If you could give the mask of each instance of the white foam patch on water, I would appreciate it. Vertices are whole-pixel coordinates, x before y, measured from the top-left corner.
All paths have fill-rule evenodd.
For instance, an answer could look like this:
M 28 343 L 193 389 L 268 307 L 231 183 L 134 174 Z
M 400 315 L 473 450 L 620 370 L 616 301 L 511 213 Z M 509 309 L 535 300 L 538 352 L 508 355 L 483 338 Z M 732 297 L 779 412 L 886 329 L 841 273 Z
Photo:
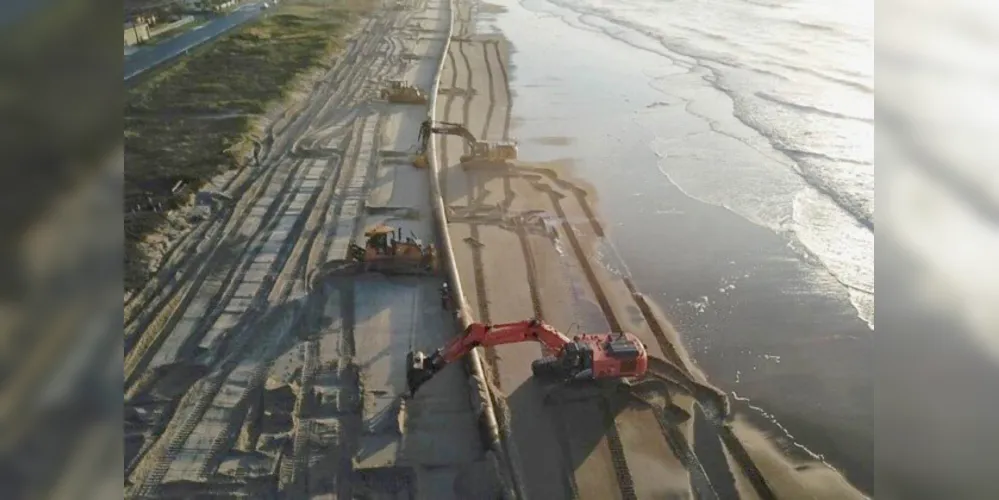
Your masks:
M 803 251 L 818 261 L 848 292 L 851 302 L 860 317 L 873 329 L 874 315 L 874 234 L 829 198 L 812 187 L 789 174 L 775 182 L 773 172 L 758 176 L 753 170 L 762 167 L 752 166 L 745 170 L 730 167 L 723 170 L 705 170 L 698 164 L 685 165 L 682 159 L 670 157 L 670 150 L 677 142 L 656 137 L 648 144 L 658 159 L 657 168 L 666 179 L 686 196 L 705 203 L 723 207 L 755 224 L 772 229 L 776 232 L 795 238 L 800 245 L 791 245 L 792 249 Z M 816 279 L 813 284 L 820 286 L 829 280 Z
M 869 25 L 871 10 L 867 4 L 854 0 L 832 9 L 818 0 L 810 0 L 768 8 L 724 0 L 692 1 L 657 2 L 645 0 L 584 0 L 580 2 L 520 0 L 529 10 L 546 12 L 573 27 L 606 36 L 661 58 L 663 68 L 647 74 L 650 86 L 669 99 L 666 107 L 645 109 L 634 118 L 642 128 L 663 136 L 651 139 L 650 147 L 659 157 L 657 168 L 672 184 L 693 199 L 728 209 L 753 223 L 797 239 L 791 247 L 816 259 L 845 289 L 859 316 L 873 328 L 873 230 L 874 194 L 872 97 Z M 830 278 L 815 276 L 815 286 L 829 286 Z M 857 228 L 866 226 L 867 235 L 857 234 Z
M 813 189 L 804 189 L 794 198 L 794 233 L 810 252 L 818 257 L 834 277 L 848 289 L 853 304 L 860 316 L 873 330 L 874 312 L 874 234 L 826 197 Z
M 668 139 L 656 136 L 648 145 L 657 158 L 656 167 L 675 187 L 690 198 L 710 204 L 726 208 L 758 225 L 780 231 L 786 229 L 792 215 L 790 201 L 795 193 L 806 186 L 796 176 L 780 171 L 767 170 L 757 158 L 736 159 L 722 151 L 692 148 L 687 138 Z M 704 169 L 704 162 L 711 162 L 726 168 Z

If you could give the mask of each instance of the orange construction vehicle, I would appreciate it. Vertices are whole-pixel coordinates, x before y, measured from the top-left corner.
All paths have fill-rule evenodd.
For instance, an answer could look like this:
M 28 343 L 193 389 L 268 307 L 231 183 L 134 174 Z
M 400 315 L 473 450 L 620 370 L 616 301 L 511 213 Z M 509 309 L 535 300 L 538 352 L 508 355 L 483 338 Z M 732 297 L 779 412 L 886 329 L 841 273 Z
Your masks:
M 467 355 L 471 350 L 478 346 L 487 347 L 532 341 L 541 343 L 550 354 L 532 362 L 532 374 L 542 381 L 561 382 L 605 380 L 625 380 L 642 379 L 647 373 L 649 359 L 645 345 L 635 336 L 629 333 L 584 334 L 576 335 L 571 339 L 543 321 L 533 319 L 513 323 L 490 325 L 475 323 L 469 326 L 464 333 L 430 355 L 418 351 L 409 353 L 407 357 L 407 384 L 411 395 L 443 368 Z

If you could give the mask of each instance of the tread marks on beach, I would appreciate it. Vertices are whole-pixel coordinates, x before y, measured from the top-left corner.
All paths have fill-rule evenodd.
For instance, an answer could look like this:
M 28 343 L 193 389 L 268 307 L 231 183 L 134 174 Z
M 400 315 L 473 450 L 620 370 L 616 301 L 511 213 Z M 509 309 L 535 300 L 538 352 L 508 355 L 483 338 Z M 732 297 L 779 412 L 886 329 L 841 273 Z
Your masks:
M 217 465 L 215 458 L 230 445 L 235 433 L 230 432 L 231 427 L 237 424 L 237 414 L 245 411 L 249 395 L 263 384 L 263 380 L 270 366 L 273 350 L 285 336 L 275 335 L 267 327 L 259 328 L 261 322 L 280 321 L 291 313 L 291 323 L 285 334 L 295 330 L 302 317 L 292 311 L 279 313 L 283 318 L 268 317 L 270 311 L 251 310 L 244 313 L 244 318 L 229 337 L 223 340 L 218 351 L 228 353 L 216 368 L 218 375 L 218 386 L 205 393 L 204 398 L 198 401 L 198 407 L 204 405 L 207 411 L 224 385 L 235 375 L 241 378 L 232 385 L 243 388 L 234 407 L 224 407 L 222 411 L 229 415 L 223 428 L 218 430 L 205 457 L 201 476 L 206 477 Z M 268 304 L 287 304 L 294 289 L 290 271 L 300 268 L 301 250 L 305 242 L 298 237 L 306 224 L 305 217 L 298 216 L 279 252 L 276 260 L 281 267 L 277 280 L 263 284 L 257 297 L 265 297 Z M 235 370 L 242 360 L 257 360 L 249 374 L 238 375 Z M 302 214 L 309 213 L 309 206 L 316 202 L 314 195 L 303 209 Z M 259 342 L 250 342 L 257 339 L 261 330 L 268 332 Z M 195 429 L 184 427 L 188 435 Z
M 303 495 L 308 493 L 308 461 L 311 453 L 309 442 L 314 427 L 307 408 L 303 409 L 311 395 L 312 383 L 319 371 L 319 343 L 317 339 L 309 339 L 299 347 L 304 353 L 304 358 L 299 392 L 296 402 L 293 419 L 296 424 L 293 431 L 293 454 L 290 459 L 291 467 L 287 473 L 290 489 Z M 324 257 L 335 234 L 326 235 L 324 230 L 331 210 L 309 210 L 310 218 L 314 217 L 318 219 L 307 236 L 306 247 L 309 251 L 306 257 L 302 258 L 295 276 L 297 280 L 309 275 L 310 266 L 318 249 Z M 352 175 L 362 147 L 363 132 L 368 118 L 362 118 L 352 122 L 352 133 L 347 139 L 351 148 L 347 158 L 349 165 L 348 179 Z M 339 168 L 337 178 L 333 183 L 325 184 L 321 207 L 333 207 L 332 198 L 343 170 Z M 379 114 L 376 129 L 376 135 L 380 132 L 384 124 L 384 114 Z M 314 314 L 322 308 L 321 304 L 312 304 L 307 311 Z M 373 145 L 377 151 L 377 135 Z M 308 331 L 312 331 L 311 325 L 307 325 Z
M 244 193 L 251 191 L 253 196 L 239 198 L 238 205 L 246 205 L 240 210 L 229 211 L 227 219 L 215 219 L 217 238 L 198 243 L 210 245 L 211 249 L 203 258 L 184 262 L 187 268 L 201 274 L 195 283 L 184 286 L 182 290 L 188 292 L 181 295 L 160 285 L 150 296 L 166 295 L 160 302 L 167 305 L 171 300 L 170 295 L 179 296 L 184 307 L 176 307 L 177 312 L 184 310 L 197 294 L 198 286 L 208 278 L 210 271 L 223 256 L 216 253 L 222 241 L 231 237 L 249 218 L 251 205 L 266 195 L 265 187 L 273 186 L 272 178 L 280 173 L 284 176 L 278 192 L 250 238 L 245 243 L 236 265 L 228 266 L 227 278 L 234 278 L 239 271 L 245 272 L 249 265 L 248 249 L 252 247 L 259 248 L 261 236 L 274 230 L 276 223 L 276 213 L 286 211 L 292 199 L 290 190 L 301 185 L 304 180 L 299 171 L 309 162 L 300 160 L 290 162 L 284 161 L 286 154 L 282 153 L 274 168 L 261 168 L 260 173 L 238 188 Z M 144 494 L 154 493 L 172 465 L 173 459 L 196 427 L 230 372 L 247 346 L 251 336 L 251 324 L 262 315 L 251 310 L 246 312 L 236 327 L 230 330 L 230 338 L 223 339 L 223 344 L 229 347 L 225 360 L 213 374 L 196 383 L 178 409 L 177 415 L 168 424 L 168 430 L 161 439 L 153 442 L 146 451 L 159 449 L 150 468 L 135 489 Z M 132 337 L 138 342 L 130 351 L 131 372 L 136 375 L 143 372 L 138 365 L 145 365 L 156 352 L 155 345 L 166 337 L 158 339 L 144 331 L 145 335 Z M 308 259 L 301 258 L 302 252 L 293 252 L 298 256 L 286 263 L 285 268 L 293 271 L 287 277 L 298 276 L 308 268 Z M 209 316 L 201 320 L 197 329 L 198 334 L 186 339 L 181 355 L 202 336 L 212 321 Z M 274 297 L 281 303 L 287 300 L 293 288 L 293 279 L 288 279 Z M 214 295 L 207 310 L 218 313 L 220 309 L 219 304 L 225 301 L 226 291 L 218 290 Z M 215 438 L 206 464 L 215 463 L 214 457 L 229 439 Z M 295 121 L 310 120 L 319 112 L 314 105 L 297 112 Z M 334 171 L 337 178 L 332 184 L 337 184 L 341 169 L 335 167 L 325 169 L 320 181 L 325 185 Z M 148 320 L 141 317 L 136 317 L 132 325 L 143 326 L 140 322 L 152 322 L 160 315 L 158 306 L 156 313 L 144 313 Z M 313 230 L 301 243 L 306 246 L 295 248 L 311 248 L 318 237 Z M 279 251 L 283 261 L 289 258 L 288 240 L 296 241 L 300 238 L 289 238 Z M 303 213 L 313 213 L 317 202 L 317 196 L 312 196 Z M 301 232 L 305 222 L 303 217 L 299 217 L 290 233 Z M 256 380 L 267 369 L 267 362 L 260 365 L 251 378 Z M 257 295 L 258 299 L 274 284 L 270 282 L 270 287 L 264 286 Z M 181 315 L 171 312 L 170 316 L 175 324 Z M 171 324 L 160 333 L 167 335 L 172 331 Z M 133 463 L 138 465 L 144 458 L 138 455 Z M 360 75 L 356 73 L 351 75 L 352 80 Z M 209 473 L 209 465 L 202 473 Z M 235 280 L 229 279 L 230 285 Z
M 667 422 L 661 412 L 657 412 L 657 417 L 663 437 L 667 442 L 675 455 L 689 472 L 692 490 L 697 492 L 698 498 L 709 499 L 718 498 L 703 467 L 683 433 L 675 426 Z M 621 331 L 621 326 L 600 284 L 562 207 L 557 194 L 548 187 L 547 192 L 560 223 L 582 268 L 612 331 Z M 697 381 L 680 363 L 677 368 L 681 376 Z M 651 326 L 661 327 L 655 317 L 651 315 L 645 318 Z M 620 441 L 614 442 L 608 432 L 608 442 L 616 456 L 615 445 L 619 445 Z M 588 216 L 593 213 L 581 198 L 579 202 Z M 615 468 L 620 465 L 615 458 Z M 621 447 L 621 459 L 625 458 Z M 595 219 L 590 219 L 590 223 L 596 223 Z
M 307 248 L 313 244 L 312 238 L 300 238 L 301 227 L 306 223 L 299 217 L 290 239 L 294 242 L 289 250 L 290 255 L 285 254 L 283 260 L 279 254 L 279 261 L 284 262 L 282 270 L 278 275 L 280 289 L 270 295 L 277 293 L 277 297 L 267 301 L 274 304 L 287 304 L 291 295 L 295 290 L 295 281 L 303 276 L 306 261 L 303 257 Z M 245 345 L 252 337 L 248 332 L 263 331 L 269 334 L 261 339 L 265 342 L 256 348 L 261 355 L 252 356 L 260 361 L 247 381 L 246 388 L 238 401 L 245 402 L 250 391 L 261 385 L 273 358 L 271 354 L 281 337 L 272 334 L 268 328 L 254 328 L 249 325 L 243 334 L 246 338 L 241 342 Z M 295 448 L 291 460 L 296 461 L 301 457 L 308 457 L 307 441 L 299 441 L 308 438 L 311 426 L 307 420 L 298 427 L 293 439 L 295 443 L 302 443 L 303 447 Z M 344 323 L 349 326 L 342 337 L 346 342 L 342 353 L 349 358 L 353 356 L 354 350 L 352 320 L 353 309 L 347 309 L 345 316 L 351 320 Z M 304 307 L 306 314 L 296 315 L 294 322 L 286 332 L 302 330 L 298 327 L 309 311 L 315 311 L 316 296 L 311 296 L 308 304 Z M 355 151 L 360 152 L 364 129 L 370 118 L 366 116 L 357 120 L 354 126 L 360 133 L 353 142 Z M 212 456 L 223 450 L 226 444 L 222 439 L 216 439 L 212 446 Z M 309 218 L 318 217 L 318 213 L 314 205 L 305 207 L 302 214 L 309 214 Z M 348 180 L 358 168 L 356 155 L 348 166 Z M 222 438 L 234 434 L 223 429 L 218 435 Z M 299 475 L 305 472 L 296 468 L 292 470 Z M 353 300 L 353 294 L 345 294 L 347 300 Z M 303 373 L 303 376 L 314 376 L 314 370 L 310 374 Z
M 570 437 L 566 427 L 560 405 L 549 405 L 547 410 L 552 423 L 562 460 L 562 485 L 570 500 L 580 499 L 575 473 L 572 469 L 573 460 L 570 448 Z M 521 220 L 516 220 L 515 229 L 526 265 L 527 279 L 534 317 L 544 320 L 545 315 L 540 296 L 540 288 L 538 284 L 538 273 L 536 260 L 530 245 L 529 236 L 525 226 Z M 505 197 L 512 201 L 514 196 L 509 175 L 504 175 L 504 185 Z M 554 354 L 542 344 L 539 350 L 544 356 Z
M 548 195 L 555 210 L 563 231 L 568 239 L 575 255 L 583 270 L 588 282 L 596 297 L 599 305 L 612 331 L 621 331 L 620 323 L 608 300 L 589 263 L 574 231 L 570 224 L 554 190 L 548 188 L 544 190 Z M 627 462 L 622 441 L 616 427 L 615 416 L 611 411 L 605 399 L 601 397 L 598 403 L 601 412 L 607 422 L 606 440 L 615 474 L 622 498 L 626 500 L 636 499 L 634 484 Z
M 540 319 L 544 319 L 544 313 L 542 308 L 540 294 L 537 279 L 537 263 L 530 245 L 529 237 L 527 233 L 526 229 L 521 221 L 517 221 L 515 227 L 518 238 L 527 270 L 527 278 L 534 317 Z M 551 355 L 548 349 L 543 348 L 544 355 Z M 507 180 L 507 189 L 509 184 Z
M 684 463 L 691 475 L 691 485 L 701 498 L 717 498 L 707 474 L 687 439 L 676 427 L 666 422 L 661 412 L 656 412 L 663 434 L 676 456 Z M 693 383 L 695 391 L 701 388 L 701 382 L 689 370 L 680 357 L 673 342 L 669 341 L 661 324 L 644 297 L 640 295 L 630 279 L 626 279 L 625 282 L 644 318 L 668 359 L 681 376 Z M 747 476 L 761 498 L 774 498 L 774 495 L 738 439 L 727 425 L 719 425 L 705 422 L 706 425 L 712 425 L 731 452 L 734 459 L 744 468 Z M 604 237 L 603 229 L 586 200 L 586 192 L 566 182 L 561 182 L 572 191 L 596 235 Z M 552 201 L 565 228 L 565 218 L 557 199 L 553 196 Z
M 500 41 L 491 41 L 502 76 L 502 87 L 506 94 L 506 98 L 507 106 L 505 112 L 503 135 L 503 141 L 509 140 L 512 117 L 512 97 L 510 89 L 510 85 L 509 76 L 507 70 L 506 63 L 499 48 Z
M 605 437 L 612 464 L 622 498 L 629 499 L 636 498 L 631 474 L 628 468 L 621 439 L 614 426 L 614 416 L 610 411 L 606 401 L 602 400 L 598 403 L 603 419 L 611 423 Z M 479 224 L 470 223 L 470 230 L 474 280 L 478 300 L 480 321 L 491 322 L 480 244 Z M 515 231 L 518 236 L 528 272 L 528 280 L 535 316 L 544 318 L 537 282 L 536 263 L 523 226 L 518 220 Z M 463 120 L 467 127 L 470 122 L 468 111 L 471 98 L 472 80 L 471 64 L 463 47 L 464 42 L 458 41 L 459 52 L 462 56 L 468 76 Z M 495 105 L 496 94 L 493 85 L 493 76 L 487 44 L 483 43 L 483 50 L 490 83 L 489 96 L 490 116 Z M 499 383 L 497 358 L 493 349 L 486 349 L 486 356 L 494 384 Z M 573 471 L 567 470 L 564 488 L 578 498 Z M 618 324 L 613 311 L 604 297 L 602 310 L 612 325 Z M 504 181 L 505 197 L 508 209 L 514 197 L 508 177 Z M 562 436 L 560 443 L 563 455 L 568 455 L 568 436 Z M 504 124 L 504 137 L 508 136 L 510 107 L 508 102 L 507 115 Z M 483 125 L 481 139 L 487 138 L 491 120 L 487 120 Z M 480 171 L 468 176 L 470 185 L 484 175 Z M 579 243 L 575 240 L 576 255 L 580 256 L 581 251 Z M 503 69 L 502 57 L 496 47 L 497 59 Z M 574 241 L 575 235 L 570 228 L 564 228 Z M 598 296 L 602 298 L 602 289 L 593 287 Z M 456 84 L 458 71 L 454 71 L 452 77 Z M 595 285 L 596 277 L 591 275 L 590 284 Z M 566 219 L 564 212 L 559 215 L 564 224 Z M 583 255 L 580 259 L 584 266 L 588 265 Z M 549 195 L 554 198 L 554 192 L 549 190 Z M 556 200 L 552 203 L 561 210 Z M 455 64 L 453 56 L 448 62 Z M 449 117 L 446 103 L 445 115 Z
M 287 151 L 282 151 L 277 158 L 271 158 L 269 152 L 261 163 L 272 167 L 255 169 L 230 193 L 234 199 L 238 200 L 236 209 L 227 211 L 222 217 L 214 217 L 210 224 L 222 226 L 208 240 L 198 242 L 197 247 L 207 243 L 210 249 L 207 255 L 199 259 L 186 259 L 176 266 L 163 266 L 156 275 L 171 276 L 165 283 L 160 279 L 151 281 L 152 292 L 145 288 L 133 297 L 127 304 L 126 310 L 132 310 L 142 296 L 152 295 L 151 299 L 130 320 L 126 331 L 143 332 L 150 323 L 154 322 L 163 307 L 176 292 L 171 290 L 190 280 L 177 280 L 178 267 L 183 267 L 181 274 L 185 275 L 191 272 L 200 273 L 202 265 L 209 260 L 221 241 L 230 238 L 233 228 L 242 224 L 248 214 L 249 203 L 259 198 L 256 194 L 268 185 L 287 155 Z M 349 43 L 346 51 L 317 85 L 316 91 L 328 90 L 331 97 L 343 86 L 338 86 L 333 91 L 328 88 L 335 82 L 344 82 L 344 71 L 353 70 L 355 65 L 343 62 L 356 57 L 363 41 L 354 40 Z M 317 113 L 330 100 L 326 100 L 321 107 L 311 101 L 306 107 L 286 112 L 294 115 L 278 133 L 282 134 L 289 129 L 299 129 L 312 123 Z M 226 183 L 223 192 L 227 192 L 241 174 L 234 177 Z M 182 252 L 182 245 L 176 245 L 170 252 Z M 130 352 L 129 340 L 131 336 L 126 335 L 126 352 Z M 140 318 L 154 316 L 144 322 Z M 231 224 L 236 216 L 235 225 Z M 156 302 L 159 296 L 164 297 Z
M 237 245 L 235 255 L 220 252 L 221 242 L 213 247 L 210 253 L 200 267 L 194 282 L 184 288 L 188 292 L 178 297 L 179 303 L 172 314 L 166 317 L 164 326 L 156 330 L 143 332 L 137 343 L 126 357 L 124 369 L 125 377 L 125 391 L 127 396 L 140 375 L 144 373 L 148 364 L 153 360 L 164 342 L 168 339 L 199 295 L 208 297 L 204 312 L 197 315 L 196 324 L 189 339 L 185 339 L 185 345 L 190 339 L 198 340 L 215 319 L 207 317 L 216 313 L 220 302 L 224 301 L 230 288 L 233 277 L 244 271 L 248 264 L 247 254 L 257 247 L 256 243 L 274 222 L 277 214 L 290 203 L 289 195 L 303 162 L 299 160 L 274 169 L 283 175 L 280 187 L 249 238 Z M 246 210 L 239 222 L 231 228 L 230 238 L 247 223 L 251 210 Z M 260 189 L 255 201 L 259 202 L 266 194 L 266 189 Z M 224 274 L 216 280 L 208 281 L 212 275 L 218 275 L 220 271 Z
M 691 447 L 689 442 L 678 427 L 669 423 L 661 410 L 653 409 L 659 423 L 661 431 L 674 454 L 688 471 L 691 488 L 699 500 L 718 500 L 718 496 L 713 487 L 703 466 Z
M 481 134 L 481 140 L 488 140 L 488 133 L 496 105 L 496 97 L 494 77 L 489 55 L 488 44 L 484 40 L 481 45 L 488 78 L 489 92 L 489 103 Z
M 451 110 L 455 97 L 455 90 L 457 87 L 457 66 L 453 52 L 450 47 L 446 54 L 447 59 L 446 64 L 451 70 L 451 78 L 450 87 L 445 100 L 444 109 L 444 121 L 449 121 L 451 118 Z M 447 144 L 449 136 L 443 134 L 440 138 L 440 144 L 439 153 L 441 157 L 442 166 L 439 175 L 444 176 L 440 183 L 441 184 L 442 196 L 446 204 L 448 199 L 448 183 L 447 181 L 448 171 L 451 167 L 449 159 Z M 429 140 L 434 140 L 432 136 Z
M 254 233 L 256 236 L 274 214 L 289 189 L 294 178 L 294 173 L 302 162 L 284 163 L 268 170 L 263 178 L 264 182 L 256 184 L 256 189 L 239 215 L 235 219 L 231 217 L 222 224 L 228 228 L 219 231 L 215 240 L 209 241 L 210 249 L 202 258 L 195 260 L 188 266 L 194 276 L 179 283 L 185 283 L 173 294 L 169 301 L 179 301 L 175 305 L 149 319 L 143 324 L 138 325 L 140 329 L 133 335 L 126 337 L 126 357 L 124 370 L 126 394 L 138 375 L 144 371 L 147 364 L 154 357 L 162 343 L 169 335 L 201 290 L 203 285 L 211 274 L 217 274 L 220 270 L 214 268 L 222 266 L 221 271 L 229 275 L 237 269 L 239 261 L 226 264 L 223 259 L 234 257 L 219 252 L 222 240 L 230 240 L 249 218 L 252 206 L 256 205 L 266 194 L 266 186 L 273 186 L 274 177 L 280 174 L 280 189 L 262 217 Z M 164 326 L 151 331 L 146 329 L 153 323 L 165 320 Z M 253 239 L 248 239 L 240 247 L 238 255 L 242 255 Z
M 562 413 L 561 408 L 556 405 L 548 406 L 548 412 L 552 421 L 552 427 L 555 431 L 563 466 L 564 471 L 561 478 L 564 490 L 567 493 L 570 500 L 578 500 L 580 497 L 579 490 L 574 471 L 572 469 L 573 460 L 569 445 L 570 436 L 563 422 L 565 418 Z
M 604 396 L 598 396 L 594 401 L 605 423 L 606 432 L 605 437 L 622 500 L 637 500 L 632 477 L 626 460 L 622 441 L 617 431 L 614 414 Z M 519 240 L 527 272 L 527 280 L 535 317 L 544 320 L 545 315 L 539 291 L 537 263 L 530 245 L 529 236 L 522 220 L 516 220 L 515 231 Z M 548 405 L 551 415 L 566 469 L 563 481 L 565 489 L 573 499 L 580 498 L 574 471 L 570 467 L 573 462 L 570 450 L 569 438 L 560 405 Z M 510 176 L 504 176 L 504 187 L 509 198 L 513 197 L 512 188 L 509 181 Z M 542 346 L 540 350 L 544 356 L 553 354 Z
M 588 283 L 593 291 L 602 313 L 607 320 L 612 332 L 622 332 L 621 324 L 594 272 L 582 246 L 559 200 L 559 195 L 552 189 L 545 185 L 540 185 L 549 197 L 563 232 L 568 240 L 575 256 L 580 264 Z
M 753 487 L 757 495 L 763 500 L 777 500 L 777 497 L 763 475 L 742 443 L 732 430 L 731 426 L 726 425 L 719 427 L 719 435 L 734 460 L 742 468 L 742 472 Z
M 473 73 L 469 58 L 465 50 L 465 41 L 458 41 L 457 46 L 465 67 L 466 81 L 463 96 L 462 121 L 461 123 L 470 128 L 470 110 L 474 92 L 473 79 Z M 477 199 L 476 195 L 477 187 L 474 175 L 470 174 L 466 176 L 466 187 L 470 205 Z M 471 152 L 469 145 L 463 142 L 463 150 L 467 154 Z M 484 134 L 480 139 L 483 140 Z M 487 122 L 486 127 L 489 127 Z
M 276 168 L 263 168 L 244 183 L 233 195 L 242 210 L 228 210 L 223 218 L 217 218 L 212 223 L 221 226 L 212 236 L 206 243 L 210 249 L 204 257 L 186 262 L 184 275 L 194 273 L 193 279 L 171 280 L 158 286 L 153 298 L 165 296 L 148 309 L 155 312 L 138 315 L 128 329 L 136 333 L 127 336 L 125 349 L 129 359 L 125 373 L 141 373 L 140 364 L 143 368 L 179 320 L 178 313 L 187 309 L 208 276 L 211 269 L 219 264 L 222 259 L 231 255 L 217 255 L 223 241 L 231 239 L 237 229 L 244 224 L 250 213 L 249 208 L 264 195 L 265 188 L 271 184 L 275 175 L 280 172 L 286 152 L 274 161 Z M 310 128 L 319 114 L 332 103 L 344 104 L 348 101 L 355 101 L 357 93 L 366 80 L 361 73 L 369 72 L 372 68 L 350 63 L 363 53 L 369 52 L 381 42 L 380 35 L 386 31 L 384 18 L 369 21 L 374 33 L 350 44 L 347 53 L 341 57 L 319 84 L 324 89 L 329 89 L 329 97 L 319 107 L 312 103 L 304 109 L 298 110 L 297 115 L 288 128 Z M 162 320 L 165 315 L 168 327 L 160 329 L 147 340 L 140 337 L 148 337 L 151 332 L 145 331 L 149 325 Z M 385 72 L 388 62 L 388 58 L 381 58 L 381 64 L 375 71 L 380 74 Z M 143 355 L 137 356 L 133 353 L 138 343 Z M 284 184 L 297 176 L 286 173 Z M 161 293 L 172 284 L 180 289 Z M 301 167 L 301 160 L 293 163 L 295 171 Z M 344 94 L 344 88 L 355 88 L 352 93 Z M 185 290 L 186 294 L 181 299 L 175 296 Z M 254 191 L 248 199 L 245 195 L 250 190 Z M 169 269 L 171 274 L 177 274 L 177 269 Z M 285 195 L 288 190 L 283 190 L 277 196 Z M 233 276 L 233 268 L 226 275 Z M 268 220 L 265 214 L 262 224 Z M 294 123 L 300 123 L 299 127 L 294 127 Z M 212 302 L 217 303 L 218 295 Z

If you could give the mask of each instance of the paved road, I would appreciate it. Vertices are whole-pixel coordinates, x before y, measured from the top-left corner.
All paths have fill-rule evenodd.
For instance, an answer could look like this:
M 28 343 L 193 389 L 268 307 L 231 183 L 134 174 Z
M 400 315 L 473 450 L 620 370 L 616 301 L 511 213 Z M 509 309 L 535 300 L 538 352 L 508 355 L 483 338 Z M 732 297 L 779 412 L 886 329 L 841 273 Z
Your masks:
M 141 73 L 151 68 L 175 57 L 205 42 L 213 39 L 235 27 L 256 18 L 266 11 L 262 6 L 262 2 L 252 2 L 243 5 L 227 15 L 215 19 L 206 24 L 155 45 L 144 46 L 126 57 L 124 63 L 124 80 L 128 80 Z

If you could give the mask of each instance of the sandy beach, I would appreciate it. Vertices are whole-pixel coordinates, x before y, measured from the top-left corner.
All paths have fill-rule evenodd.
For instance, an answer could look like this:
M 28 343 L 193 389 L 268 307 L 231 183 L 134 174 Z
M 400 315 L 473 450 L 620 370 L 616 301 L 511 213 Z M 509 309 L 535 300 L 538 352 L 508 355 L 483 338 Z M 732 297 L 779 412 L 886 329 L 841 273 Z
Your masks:
M 405 80 L 427 91 L 433 83 L 450 18 L 446 3 L 430 1 L 386 6 L 364 20 L 329 70 L 308 80 L 285 109 L 275 110 L 259 165 L 209 186 L 234 196 L 236 203 L 195 228 L 194 235 L 177 242 L 159 275 L 138 297 L 144 303 L 130 306 L 126 326 L 125 394 L 126 414 L 126 498 L 220 494 L 257 497 L 317 498 L 396 495 L 405 492 L 427 499 L 468 498 L 480 495 L 486 468 L 464 373 L 457 369 L 440 375 L 415 398 L 403 402 L 405 354 L 415 346 L 440 345 L 454 334 L 453 320 L 438 304 L 439 277 L 336 276 L 321 273 L 324 263 L 346 260 L 350 243 L 363 244 L 364 230 L 386 222 L 429 243 L 435 240 L 430 214 L 426 172 L 414 169 L 405 159 L 412 149 L 426 106 L 391 104 L 377 97 L 390 80 Z
M 507 168 L 493 164 L 460 164 L 455 160 L 466 151 L 460 139 L 441 139 L 444 193 L 449 209 L 449 227 L 463 284 L 477 321 L 504 322 L 539 316 L 565 331 L 598 332 L 628 330 L 642 336 L 655 356 L 669 361 L 706 383 L 667 319 L 652 306 L 652 316 L 643 315 L 631 277 L 607 264 L 609 247 L 600 213 L 604 203 L 603 184 L 595 194 L 591 185 L 578 179 L 567 162 L 533 161 L 529 154 L 540 148 L 522 147 L 519 160 Z M 702 418 L 669 423 L 662 410 L 646 407 L 616 407 L 609 401 L 584 401 L 558 405 L 545 404 L 530 379 L 529 361 L 541 355 L 539 347 L 517 345 L 487 350 L 487 357 L 494 366 L 494 385 L 504 394 L 510 417 L 511 436 L 529 498 L 653 498 L 679 495 L 795 498 L 805 495 L 845 498 L 863 496 L 831 469 L 813 460 L 797 464 L 789 461 L 741 416 L 731 432 Z M 469 22 L 457 31 L 441 81 L 444 98 L 437 108 L 438 119 L 462 123 L 481 140 L 503 140 L 520 130 L 511 117 L 518 116 L 520 93 L 510 101 L 510 61 L 508 40 L 494 33 L 476 34 L 477 25 Z M 493 5 L 459 3 L 459 19 L 474 19 L 479 11 L 499 10 Z M 666 398 L 689 414 L 696 414 L 692 398 L 675 391 Z M 573 141 L 539 137 L 540 146 L 573 148 Z M 552 113 L 564 120 L 574 109 Z M 675 235 L 691 229 L 675 226 Z M 766 479 L 753 479 L 755 469 Z M 526 144 L 533 138 L 518 133 Z
M 729 257 L 754 269 L 772 260 L 777 242 L 675 192 L 661 198 L 665 209 L 695 216 L 655 222 L 661 235 L 685 240 L 682 246 L 644 237 L 622 238 L 621 186 L 647 182 L 604 167 L 604 177 L 588 175 L 585 159 L 610 161 L 572 129 L 588 120 L 622 120 L 612 101 L 589 98 L 594 106 L 552 106 L 571 92 L 593 91 L 592 82 L 551 91 L 544 106 L 531 100 L 531 83 L 514 55 L 545 50 L 522 44 L 487 26 L 503 8 L 487 3 L 430 1 L 384 6 L 362 22 L 330 69 L 307 80 L 285 109 L 277 110 L 258 164 L 212 185 L 235 200 L 175 243 L 158 274 L 127 308 L 125 370 L 127 498 L 222 494 L 298 498 L 483 498 L 493 496 L 501 477 L 508 477 L 521 498 L 863 498 L 862 494 L 824 462 L 804 453 L 787 456 L 788 443 L 771 439 L 754 406 L 756 399 L 793 392 L 739 371 L 719 369 L 739 347 L 713 345 L 704 358 L 705 326 L 674 305 L 702 292 Z M 650 390 L 551 400 L 531 378 L 530 362 L 543 354 L 537 345 L 523 344 L 487 349 L 484 356 L 507 461 L 493 464 L 482 433 L 478 391 L 461 366 L 448 367 L 411 399 L 403 399 L 406 351 L 435 349 L 458 333 L 451 312 L 441 309 L 437 293 L 443 277 L 327 273 L 371 227 L 386 223 L 427 242 L 440 241 L 432 216 L 430 171 L 410 164 L 426 105 L 388 103 L 378 95 L 393 79 L 431 91 L 443 54 L 445 62 L 434 112 L 439 120 L 461 123 L 480 140 L 521 139 L 520 158 L 509 164 L 459 161 L 468 146 L 454 136 L 435 136 L 441 190 L 457 272 L 475 321 L 498 323 L 539 317 L 568 334 L 629 331 L 640 337 L 655 360 L 650 371 L 659 384 Z M 748 405 L 730 396 L 735 412 L 730 421 L 721 420 L 728 407 L 715 385 L 729 392 L 732 377 L 747 385 Z M 533 74 L 551 87 L 561 81 L 585 82 L 569 74 Z M 545 133 L 530 132 L 531 117 L 544 112 L 551 128 Z M 740 232 L 752 245 L 727 248 L 720 243 Z M 801 378 L 801 360 L 788 359 L 786 377 Z M 791 338 L 775 334 L 773 344 Z

